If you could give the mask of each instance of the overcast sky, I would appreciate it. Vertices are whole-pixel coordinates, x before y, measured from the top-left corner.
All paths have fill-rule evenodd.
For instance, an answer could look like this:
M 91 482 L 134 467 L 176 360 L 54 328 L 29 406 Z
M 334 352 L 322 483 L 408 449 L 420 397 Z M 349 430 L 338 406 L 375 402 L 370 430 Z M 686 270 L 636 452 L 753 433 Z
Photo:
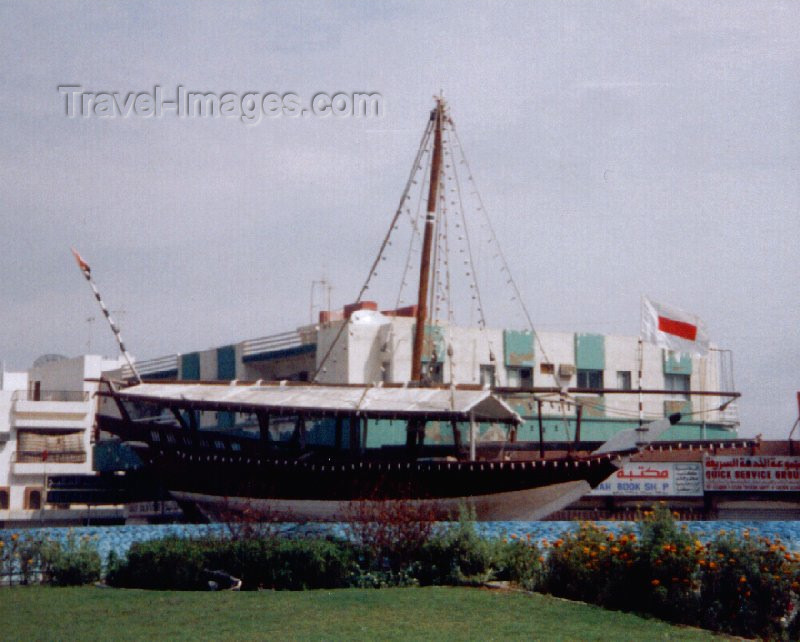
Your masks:
M 332 282 L 335 307 L 354 299 L 402 192 L 435 93 L 443 88 L 492 222 L 538 329 L 638 334 L 641 295 L 696 313 L 706 322 L 712 341 L 733 351 L 743 434 L 786 435 L 798 413 L 798 240 L 800 236 L 800 2 L 543 2 L 496 3 L 245 3 L 10 3 L 0 4 L 0 207 L 0 328 L 0 356 L 7 369 L 26 369 L 40 353 L 115 353 L 114 343 L 68 250 L 72 244 L 85 256 L 111 309 L 116 310 L 129 348 L 140 359 L 205 348 L 282 331 L 308 322 L 311 282 L 324 276 Z M 157 84 L 172 101 L 178 88 L 215 93 L 295 92 L 305 104 L 318 92 L 378 92 L 384 99 L 380 118 L 275 118 L 249 126 L 234 118 L 67 117 L 62 85 L 80 85 L 87 92 L 152 92 Z M 489 315 L 490 326 L 512 325 L 513 319 Z

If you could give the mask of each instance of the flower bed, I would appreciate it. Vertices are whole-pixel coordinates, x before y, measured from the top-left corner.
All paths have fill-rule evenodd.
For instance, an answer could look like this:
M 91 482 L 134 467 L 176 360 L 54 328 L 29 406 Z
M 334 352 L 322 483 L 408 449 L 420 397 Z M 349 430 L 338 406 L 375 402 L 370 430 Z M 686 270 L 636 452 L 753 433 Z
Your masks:
M 658 506 L 633 525 L 616 531 L 589 521 L 557 538 L 542 541 L 536 532 L 489 538 L 480 535 L 473 517 L 465 512 L 457 524 L 433 524 L 411 511 L 377 514 L 371 523 L 353 526 L 345 536 L 286 537 L 274 528 L 233 529 L 227 536 L 171 537 L 134 543 L 123 559 L 111 552 L 106 565 L 106 580 L 110 585 L 156 589 L 202 590 L 219 586 L 219 577 L 236 576 L 244 589 L 289 589 L 456 584 L 478 584 L 491 580 L 507 580 L 522 587 L 617 609 L 651 614 L 660 618 L 742 636 L 800 640 L 800 618 L 796 617 L 800 588 L 800 556 L 777 538 L 757 537 L 746 530 L 740 533 L 721 530 L 705 543 L 696 537 L 685 524 L 679 525 L 666 507 Z M 0 539 L 0 583 L 82 584 L 100 577 L 100 558 L 94 539 L 70 537 L 64 542 L 13 534 Z

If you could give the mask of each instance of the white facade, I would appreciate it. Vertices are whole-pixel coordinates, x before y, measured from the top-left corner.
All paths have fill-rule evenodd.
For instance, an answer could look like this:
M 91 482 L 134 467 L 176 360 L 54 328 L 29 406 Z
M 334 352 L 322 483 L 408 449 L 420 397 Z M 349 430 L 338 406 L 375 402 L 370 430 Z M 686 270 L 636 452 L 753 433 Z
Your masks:
M 118 368 L 121 362 L 91 355 L 44 363 L 25 372 L 2 372 L 0 383 L 0 521 L 32 519 L 44 508 L 45 488 L 48 475 L 92 472 L 92 431 L 97 404 L 94 394 L 99 384 L 86 380 L 100 377 L 102 372 Z
M 636 337 L 562 332 L 533 332 L 444 325 L 427 326 L 423 356 L 425 376 L 433 383 L 451 383 L 498 387 L 528 423 L 520 434 L 528 439 L 567 440 L 576 437 L 579 411 L 583 420 L 581 439 L 601 441 L 632 425 L 681 412 L 683 428 L 674 428 L 670 439 L 728 438 L 739 425 L 735 402 L 721 408 L 731 397 L 704 393 L 733 391 L 731 352 L 713 348 L 705 357 L 669 353 Z M 415 321 L 409 309 L 379 313 L 375 303 L 369 302 L 342 311 L 321 313 L 321 323 L 291 331 L 188 354 L 166 356 L 136 365 L 144 376 L 157 379 L 208 380 L 280 380 L 311 381 L 315 376 L 321 383 L 350 384 L 404 383 L 410 380 Z M 545 424 L 539 427 L 538 401 Z M 125 368 L 119 375 L 130 377 Z
M 717 410 L 728 398 L 714 396 L 686 395 L 684 391 L 722 391 L 725 364 L 719 351 L 711 350 L 707 356 L 671 355 L 655 345 L 640 342 L 636 336 L 593 335 L 602 347 L 602 384 L 590 385 L 578 379 L 581 370 L 576 337 L 587 336 L 563 332 L 539 332 L 532 340 L 531 361 L 525 368 L 530 376 L 528 386 L 568 388 L 600 388 L 630 391 L 604 395 L 604 417 L 638 418 L 639 406 L 639 372 L 641 363 L 641 387 L 645 390 L 674 390 L 673 394 L 642 394 L 643 414 L 648 419 L 680 411 L 690 400 L 692 413 L 702 421 L 735 425 L 737 421 L 735 407 L 727 412 Z M 404 382 L 410 379 L 414 324 L 414 318 L 382 317 L 379 322 L 366 323 L 339 321 L 319 327 L 317 338 L 317 368 L 321 363 L 344 323 L 348 324 L 320 371 L 319 381 L 330 383 L 351 383 Z M 438 382 L 482 385 L 488 382 L 481 374 L 493 369 L 494 385 L 500 387 L 520 387 L 519 367 L 511 366 L 506 350 L 505 330 L 441 325 L 439 332 L 441 339 Z M 581 394 L 580 399 L 592 400 L 603 395 Z M 668 372 L 673 361 L 675 374 Z

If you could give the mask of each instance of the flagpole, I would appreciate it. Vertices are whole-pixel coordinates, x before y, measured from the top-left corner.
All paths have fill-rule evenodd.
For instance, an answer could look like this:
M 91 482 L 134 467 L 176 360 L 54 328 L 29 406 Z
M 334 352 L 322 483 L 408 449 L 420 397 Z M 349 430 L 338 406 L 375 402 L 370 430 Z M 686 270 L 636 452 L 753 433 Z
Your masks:
M 71 248 L 79 268 L 88 282 L 103 313 L 106 318 L 118 344 L 120 350 L 138 383 L 142 383 L 142 380 L 124 344 L 118 327 L 111 317 L 109 312 L 93 280 L 90 267 L 75 249 Z
M 639 423 L 639 429 L 642 429 L 644 423 L 642 381 L 643 359 L 643 343 L 642 332 L 644 320 L 644 315 L 643 311 L 644 305 L 644 295 L 641 295 L 640 302 L 640 331 L 638 341 L 638 401 Z

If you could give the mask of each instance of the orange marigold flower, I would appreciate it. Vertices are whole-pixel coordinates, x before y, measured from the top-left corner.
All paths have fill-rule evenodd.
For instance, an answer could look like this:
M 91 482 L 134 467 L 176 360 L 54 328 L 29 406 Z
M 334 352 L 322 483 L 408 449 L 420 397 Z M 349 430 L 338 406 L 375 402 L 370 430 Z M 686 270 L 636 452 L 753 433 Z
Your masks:
M 660 585 L 660 581 L 658 579 L 654 579 L 651 581 L 651 585 L 655 587 L 659 586 Z
M 709 568 L 714 569 L 718 566 L 717 565 L 716 562 L 712 561 L 709 564 Z
M 19 537 L 20 536 L 16 533 L 13 533 L 11 536 L 11 540 L 13 541 L 17 541 Z
M 698 562 L 698 563 L 700 566 L 704 566 L 706 565 L 706 561 L 704 559 L 700 559 Z
M 746 577 L 743 574 L 741 577 L 740 575 L 739 582 L 742 583 L 746 583 L 747 581 Z

